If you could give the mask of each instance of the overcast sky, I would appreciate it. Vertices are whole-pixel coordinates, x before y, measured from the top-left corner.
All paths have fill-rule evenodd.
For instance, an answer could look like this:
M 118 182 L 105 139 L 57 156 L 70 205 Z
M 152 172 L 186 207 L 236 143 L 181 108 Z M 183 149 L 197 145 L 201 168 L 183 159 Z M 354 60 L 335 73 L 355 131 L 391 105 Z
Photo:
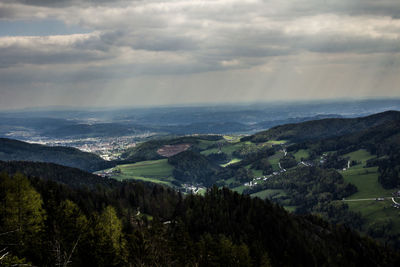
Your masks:
M 349 97 L 353 98 L 400 97 L 400 0 L 217 0 L 199 1 L 195 0 L 137 1 L 117 0 L 0 0 L 0 109 L 56 105 L 109 106 L 124 106 L 256 101 L 323 99 Z

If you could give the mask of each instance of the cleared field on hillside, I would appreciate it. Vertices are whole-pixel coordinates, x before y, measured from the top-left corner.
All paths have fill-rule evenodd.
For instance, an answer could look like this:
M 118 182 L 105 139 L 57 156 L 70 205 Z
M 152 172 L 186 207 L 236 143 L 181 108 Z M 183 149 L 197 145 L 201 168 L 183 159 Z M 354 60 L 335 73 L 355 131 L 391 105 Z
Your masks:
M 243 143 L 235 143 L 229 144 L 231 143 L 227 144 L 226 144 L 221 147 L 221 151 L 229 156 L 231 156 L 233 152 L 241 148 L 242 145 L 243 147 Z M 218 153 L 220 150 L 217 148 L 213 148 L 201 152 L 201 154 L 206 155 L 206 156 L 212 153 Z
M 223 138 L 227 141 L 233 143 L 241 142 L 240 141 L 241 136 L 240 138 L 240 136 L 236 136 L 224 135 Z
M 295 157 L 296 161 L 300 162 L 301 160 L 301 158 L 306 159 L 309 157 L 309 152 L 307 150 L 301 149 L 292 155 Z
M 396 234 L 400 233 L 400 213 L 399 209 L 392 207 L 392 199 L 388 199 L 384 201 L 368 201 L 350 202 L 346 202 L 349 206 L 350 210 L 360 212 L 366 221 L 366 225 L 365 230 L 373 224 L 376 223 L 382 222 L 386 220 L 392 220 L 392 229 L 388 230 L 391 234 Z
M 343 155 L 343 157 L 347 157 L 361 163 L 354 166 L 352 166 L 348 169 L 340 172 L 343 176 L 346 182 L 349 182 L 353 184 L 358 188 L 358 192 L 351 196 L 349 199 L 368 198 L 373 198 L 385 196 L 390 196 L 394 190 L 387 190 L 382 187 L 378 181 L 378 177 L 379 175 L 377 167 L 365 168 L 367 160 L 376 157 L 365 150 L 359 150 Z
M 217 142 L 219 141 L 202 140 L 199 140 L 199 142 L 196 146 L 202 150 L 206 149 L 210 146 L 216 143 Z
M 392 229 L 388 230 L 391 233 L 400 233 L 400 211 L 392 206 L 393 203 L 391 199 L 391 194 L 397 189 L 392 189 L 388 190 L 384 189 L 378 181 L 378 177 L 379 175 L 377 167 L 365 168 L 366 162 L 367 160 L 376 157 L 365 150 L 359 150 L 345 155 L 343 157 L 350 157 L 350 160 L 355 160 L 362 163 L 351 167 L 348 170 L 339 172 L 343 175 L 346 182 L 349 182 L 353 184 L 358 188 L 358 192 L 348 198 L 349 200 L 356 199 L 387 197 L 384 201 L 377 201 L 373 200 L 367 201 L 362 201 L 346 202 L 351 210 L 356 212 L 360 212 L 367 222 L 364 230 L 366 230 L 373 224 L 378 224 L 387 220 L 392 220 Z
M 363 149 L 346 154 L 342 156 L 345 157 L 343 158 L 350 157 L 350 160 L 354 160 L 358 162 L 361 162 L 361 164 L 359 165 L 354 166 L 354 167 L 359 166 L 363 167 L 364 166 L 365 166 L 367 160 L 374 158 L 375 156 L 371 154 L 367 151 Z
M 118 180 L 133 179 L 171 185 L 170 182 L 174 180 L 172 172 L 174 168 L 168 163 L 167 159 L 160 159 L 162 160 L 145 161 L 132 164 L 119 165 L 113 169 L 120 172 L 113 173 L 112 177 Z
M 243 194 L 243 191 L 247 188 L 249 188 L 243 185 L 230 189 L 237 192 L 241 194 L 242 192 Z
M 285 140 L 270 140 L 265 143 L 267 143 L 275 145 L 284 144 L 288 142 Z
M 188 144 L 178 144 L 176 145 L 165 145 L 157 150 L 157 153 L 162 156 L 165 157 L 170 157 L 179 153 L 187 150 L 192 145 Z
M 268 160 L 272 166 L 272 167 L 274 171 L 278 171 L 280 170 L 279 165 L 279 161 L 284 155 L 285 154 L 281 151 L 280 151 L 278 152 L 277 152 L 272 156 L 269 157 Z
M 221 167 L 226 167 L 227 166 L 241 161 L 242 160 L 238 158 L 234 158 L 227 163 L 221 165 Z
M 351 168 L 345 171 L 341 171 L 345 181 L 354 184 L 358 188 L 358 192 L 353 195 L 349 197 L 349 199 L 370 198 L 374 198 L 384 196 L 390 196 L 394 190 L 387 190 L 382 187 L 378 181 L 379 174 L 376 166 L 371 168 Z

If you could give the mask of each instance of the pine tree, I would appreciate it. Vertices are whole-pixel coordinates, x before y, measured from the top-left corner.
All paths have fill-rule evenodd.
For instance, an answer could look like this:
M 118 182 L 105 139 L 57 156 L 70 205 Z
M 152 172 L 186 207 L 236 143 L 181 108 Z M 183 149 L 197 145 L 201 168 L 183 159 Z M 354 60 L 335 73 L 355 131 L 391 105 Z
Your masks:
M 42 240 L 41 236 L 44 226 L 45 212 L 42 207 L 43 202 L 40 195 L 31 185 L 28 179 L 23 174 L 15 174 L 12 178 L 5 174 L 0 176 L 0 184 L 1 198 L 0 213 L 2 218 L 0 227 L 2 232 L 9 232 L 13 234 L 5 235 L 2 241 L 6 244 L 10 244 L 15 255 L 32 256 L 40 255 L 39 251 L 42 245 Z
M 67 266 L 71 263 L 75 266 L 79 266 L 79 258 L 82 258 L 85 253 L 81 247 L 81 243 L 88 239 L 87 232 L 89 227 L 87 218 L 76 204 L 69 200 L 61 202 L 56 213 L 55 219 L 52 223 L 53 240 L 51 240 L 52 246 L 55 253 L 55 260 L 56 266 Z
M 96 251 L 93 251 L 97 260 L 97 266 L 122 266 L 127 260 L 126 240 L 123 234 L 122 223 L 118 217 L 115 209 L 111 206 L 107 206 L 99 216 L 94 216 L 95 224 L 93 235 L 96 241 L 93 245 Z

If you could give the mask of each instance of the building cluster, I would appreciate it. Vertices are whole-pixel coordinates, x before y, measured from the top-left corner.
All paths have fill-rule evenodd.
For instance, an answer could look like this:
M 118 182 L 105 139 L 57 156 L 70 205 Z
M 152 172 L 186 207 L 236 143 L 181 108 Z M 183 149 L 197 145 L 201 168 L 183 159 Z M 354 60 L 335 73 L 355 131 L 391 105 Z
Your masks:
M 201 191 L 205 190 L 207 189 L 203 186 L 196 184 L 197 185 L 189 184 L 182 184 L 182 192 L 190 194 L 190 193 L 197 194 Z

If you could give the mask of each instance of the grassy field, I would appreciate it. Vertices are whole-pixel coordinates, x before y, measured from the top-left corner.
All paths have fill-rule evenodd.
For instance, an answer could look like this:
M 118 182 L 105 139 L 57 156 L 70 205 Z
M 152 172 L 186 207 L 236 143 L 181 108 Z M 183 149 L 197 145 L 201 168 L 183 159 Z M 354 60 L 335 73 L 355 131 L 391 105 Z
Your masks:
M 243 185 L 230 189 L 237 192 L 241 194 L 242 192 L 243 194 L 244 189 L 248 188 L 247 187 Z
M 254 176 L 255 177 L 259 177 L 263 176 L 263 171 L 262 170 L 250 169 L 252 172 Z
M 362 201 L 346 202 L 351 210 L 356 212 L 360 212 L 366 221 L 365 231 L 371 224 L 390 219 L 393 223 L 393 228 L 389 231 L 392 233 L 400 233 L 400 211 L 392 207 L 392 201 L 390 197 L 392 192 L 396 191 L 395 189 L 387 190 L 382 187 L 378 181 L 378 177 L 379 175 L 377 167 L 365 168 L 366 162 L 369 159 L 375 157 L 365 150 L 360 150 L 343 155 L 345 157 L 350 157 L 350 160 L 354 160 L 361 163 L 351 167 L 345 171 L 340 171 L 346 181 L 356 185 L 358 192 L 348 198 L 349 200 L 356 199 L 387 197 L 384 201 L 377 201 L 373 200 L 367 201 Z
M 287 143 L 287 141 L 285 140 L 270 140 L 266 142 L 266 143 L 274 145 L 278 145 Z
M 222 147 L 221 151 L 225 153 L 230 156 L 231 156 L 233 152 L 239 149 L 243 146 L 243 143 L 237 143 L 230 145 L 226 145 Z
M 167 163 L 167 159 L 162 159 L 160 160 L 146 161 L 130 164 L 118 165 L 115 169 L 121 171 L 118 173 L 114 173 L 112 177 L 118 180 L 133 179 L 169 185 L 171 185 L 170 182 L 174 180 L 172 173 L 174 167 Z
M 387 199 L 384 201 L 370 201 L 350 202 L 346 202 L 349 206 L 350 210 L 360 212 L 366 221 L 366 225 L 365 229 L 367 229 L 371 224 L 380 222 L 388 219 L 392 220 L 393 224 L 392 228 L 389 233 L 396 234 L 400 233 L 400 211 L 392 207 L 392 203 L 391 199 Z
M 373 198 L 386 196 L 390 196 L 394 190 L 387 190 L 382 187 L 378 181 L 379 174 L 377 168 L 378 167 L 366 168 L 355 168 L 351 167 L 351 168 L 345 171 L 341 171 L 345 181 L 354 184 L 358 188 L 358 192 L 353 195 L 349 197 L 349 199 L 368 198 Z
M 284 155 L 284 153 L 280 151 L 280 152 L 275 153 L 274 155 L 269 157 L 268 160 L 272 166 L 272 167 L 274 171 L 278 171 L 280 170 L 279 165 L 279 161 Z
M 203 140 L 199 140 L 199 142 L 197 146 L 201 149 L 201 150 L 206 149 L 210 146 L 216 143 L 214 142 L 216 141 Z
M 233 164 L 241 161 L 241 159 L 237 158 L 233 158 L 232 160 L 227 163 L 221 165 L 221 167 L 225 167 L 231 164 Z
M 348 198 L 350 199 L 365 198 L 373 198 L 385 196 L 390 196 L 393 190 L 386 190 L 382 187 L 378 181 L 378 177 L 379 175 L 377 167 L 365 168 L 367 160 L 375 157 L 365 150 L 358 150 L 345 155 L 342 157 L 346 157 L 361 163 L 354 166 L 352 166 L 348 169 L 340 172 L 344 176 L 345 181 L 349 182 L 353 184 L 357 187 L 359 192 Z
M 295 157 L 296 161 L 300 162 L 301 160 L 301 158 L 307 159 L 309 156 L 309 152 L 307 150 L 301 149 L 292 155 Z
M 343 157 L 348 157 L 351 159 L 349 160 L 354 160 L 358 162 L 361 162 L 360 166 L 365 166 L 367 160 L 374 158 L 375 156 L 370 154 L 368 151 L 362 149 L 343 155 Z M 356 166 L 358 166 L 357 164 Z
M 235 143 L 240 142 L 240 138 L 242 137 L 238 136 L 224 135 L 223 138 L 227 141 L 233 143 Z
M 243 143 L 230 143 L 228 144 L 224 144 L 226 145 L 222 146 L 221 151 L 225 153 L 229 156 L 231 156 L 234 151 L 239 149 L 242 145 L 243 147 Z M 200 153 L 206 156 L 212 153 L 218 153 L 219 151 L 219 149 L 217 148 L 213 148 L 211 149 L 205 150 Z

